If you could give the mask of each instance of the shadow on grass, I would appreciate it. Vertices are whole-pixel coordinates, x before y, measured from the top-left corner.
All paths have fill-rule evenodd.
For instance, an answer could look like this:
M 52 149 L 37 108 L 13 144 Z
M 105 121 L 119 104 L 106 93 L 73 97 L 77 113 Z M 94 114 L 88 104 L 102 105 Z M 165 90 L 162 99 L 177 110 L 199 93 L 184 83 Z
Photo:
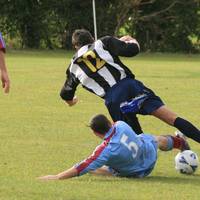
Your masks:
M 145 182 L 156 182 L 172 184 L 178 184 L 176 185 L 180 184 L 182 185 L 183 184 L 187 184 L 191 183 L 197 185 L 199 185 L 200 187 L 200 175 L 183 175 L 183 177 L 172 177 L 156 176 L 147 177 L 143 179 L 140 179 Z
M 90 177 L 89 180 L 91 182 L 95 181 L 102 182 L 110 182 L 112 183 L 128 181 L 133 182 L 155 183 L 172 184 L 182 184 L 180 185 L 187 184 L 191 184 L 191 183 L 196 185 L 197 186 L 199 185 L 200 187 L 200 175 L 184 175 L 181 177 L 176 177 L 178 176 L 173 177 L 157 176 L 151 176 L 143 178 L 128 178 L 110 177 Z M 77 181 L 83 182 L 87 181 L 88 183 L 88 179 L 82 178 L 81 179 L 77 179 Z

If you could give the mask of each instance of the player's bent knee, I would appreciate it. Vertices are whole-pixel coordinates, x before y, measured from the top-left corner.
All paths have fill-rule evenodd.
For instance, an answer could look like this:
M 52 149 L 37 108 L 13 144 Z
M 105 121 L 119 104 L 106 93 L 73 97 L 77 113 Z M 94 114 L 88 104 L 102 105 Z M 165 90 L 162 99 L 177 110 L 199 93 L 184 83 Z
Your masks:
M 166 137 L 164 136 L 157 136 L 156 139 L 158 144 L 158 148 L 163 151 L 167 151 L 167 150 L 168 144 L 167 146 L 168 142 L 168 141 Z

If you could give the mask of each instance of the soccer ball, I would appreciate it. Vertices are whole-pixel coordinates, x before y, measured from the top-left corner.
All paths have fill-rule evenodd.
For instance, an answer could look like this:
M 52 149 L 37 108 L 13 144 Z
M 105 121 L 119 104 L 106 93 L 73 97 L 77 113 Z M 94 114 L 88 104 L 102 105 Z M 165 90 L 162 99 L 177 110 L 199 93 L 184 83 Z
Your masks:
M 185 150 L 185 151 L 178 153 L 175 158 L 175 166 L 176 170 L 180 172 L 180 173 L 187 174 L 192 174 L 197 170 L 199 162 L 197 154 L 190 150 Z

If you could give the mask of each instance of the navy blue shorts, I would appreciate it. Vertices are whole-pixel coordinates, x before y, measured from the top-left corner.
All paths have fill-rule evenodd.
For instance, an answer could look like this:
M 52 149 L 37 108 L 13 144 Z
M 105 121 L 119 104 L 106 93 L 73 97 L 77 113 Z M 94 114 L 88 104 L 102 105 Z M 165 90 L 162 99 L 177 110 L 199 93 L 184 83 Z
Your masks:
M 129 78 L 125 78 L 108 90 L 105 97 L 105 104 L 108 109 L 111 116 L 114 121 L 122 120 L 125 121 L 123 115 L 120 110 L 120 104 L 123 102 L 128 101 L 138 96 L 143 94 L 147 95 L 147 99 L 146 99 L 141 107 L 138 111 L 137 113 L 133 113 L 134 115 L 139 114 L 146 115 L 150 115 L 151 113 L 159 108 L 164 105 L 164 104 L 160 98 L 150 89 L 146 87 L 143 83 L 137 80 Z

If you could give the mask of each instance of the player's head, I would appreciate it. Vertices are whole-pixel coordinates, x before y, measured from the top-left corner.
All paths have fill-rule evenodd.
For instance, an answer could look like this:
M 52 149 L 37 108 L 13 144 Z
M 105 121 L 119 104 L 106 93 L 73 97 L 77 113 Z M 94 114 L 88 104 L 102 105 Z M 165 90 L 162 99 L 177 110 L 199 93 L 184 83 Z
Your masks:
M 106 116 L 102 114 L 97 114 L 99 115 L 95 115 L 94 118 L 93 116 L 89 123 L 89 127 L 90 127 L 96 135 L 97 132 L 98 136 L 100 135 L 104 136 L 109 130 L 112 126 L 112 125 L 110 121 Z
M 94 39 L 89 31 L 84 29 L 77 29 L 77 31 L 76 29 L 72 35 L 72 43 L 76 50 L 77 49 L 78 49 L 85 45 L 90 44 L 94 42 Z

